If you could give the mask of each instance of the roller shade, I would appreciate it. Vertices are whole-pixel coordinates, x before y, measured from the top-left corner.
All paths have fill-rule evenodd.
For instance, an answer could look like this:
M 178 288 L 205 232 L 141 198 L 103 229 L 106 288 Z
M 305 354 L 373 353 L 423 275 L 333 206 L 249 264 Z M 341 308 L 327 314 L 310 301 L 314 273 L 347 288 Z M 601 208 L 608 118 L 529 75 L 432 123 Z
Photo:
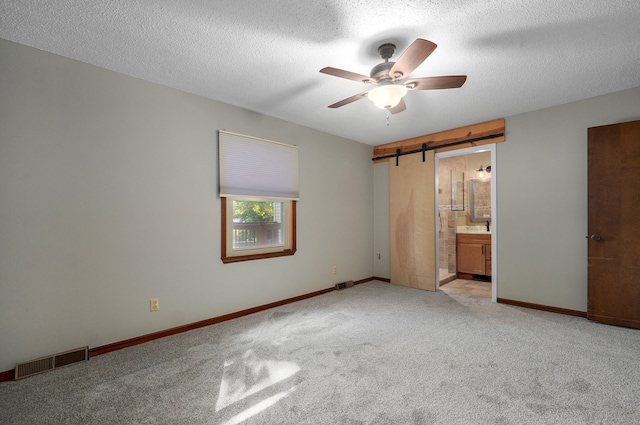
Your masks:
M 298 177 L 298 147 L 281 143 L 238 134 L 220 130 L 218 136 L 219 195 L 224 197 L 231 196 L 245 196 L 297 200 L 299 196 Z

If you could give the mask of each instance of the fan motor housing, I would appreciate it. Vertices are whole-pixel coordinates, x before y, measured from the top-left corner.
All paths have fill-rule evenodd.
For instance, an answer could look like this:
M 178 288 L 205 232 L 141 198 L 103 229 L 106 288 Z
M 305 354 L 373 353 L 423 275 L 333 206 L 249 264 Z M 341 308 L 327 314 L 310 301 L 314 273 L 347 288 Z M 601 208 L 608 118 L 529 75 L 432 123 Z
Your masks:
M 378 51 L 380 57 L 386 61 L 373 67 L 370 73 L 370 77 L 374 78 L 378 82 L 388 79 L 393 78 L 389 74 L 390 70 L 396 62 L 389 62 L 389 60 L 394 54 L 396 50 L 396 46 L 391 43 L 386 43 L 379 46 Z
M 378 81 L 388 78 L 390 78 L 389 73 L 390 70 L 396 62 L 384 62 L 375 66 L 371 69 L 370 76 Z

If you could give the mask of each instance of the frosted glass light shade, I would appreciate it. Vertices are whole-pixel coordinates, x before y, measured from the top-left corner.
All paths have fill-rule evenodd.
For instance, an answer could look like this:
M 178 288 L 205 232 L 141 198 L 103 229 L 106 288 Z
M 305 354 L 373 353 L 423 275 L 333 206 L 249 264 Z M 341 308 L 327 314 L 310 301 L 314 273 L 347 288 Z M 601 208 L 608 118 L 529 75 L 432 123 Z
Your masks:
M 394 84 L 389 84 L 376 87 L 368 93 L 368 98 L 377 106 L 382 109 L 389 109 L 395 107 L 405 95 L 408 89 L 404 85 Z

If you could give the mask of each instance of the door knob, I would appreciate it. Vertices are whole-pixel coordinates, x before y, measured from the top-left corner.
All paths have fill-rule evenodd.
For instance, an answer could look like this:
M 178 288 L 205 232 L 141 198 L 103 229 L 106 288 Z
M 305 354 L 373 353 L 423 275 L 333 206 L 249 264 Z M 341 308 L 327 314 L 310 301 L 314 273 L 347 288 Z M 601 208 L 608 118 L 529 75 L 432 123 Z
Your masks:
M 593 234 L 592 236 L 591 234 L 591 239 L 594 241 L 599 241 L 601 240 L 601 236 L 597 234 Z

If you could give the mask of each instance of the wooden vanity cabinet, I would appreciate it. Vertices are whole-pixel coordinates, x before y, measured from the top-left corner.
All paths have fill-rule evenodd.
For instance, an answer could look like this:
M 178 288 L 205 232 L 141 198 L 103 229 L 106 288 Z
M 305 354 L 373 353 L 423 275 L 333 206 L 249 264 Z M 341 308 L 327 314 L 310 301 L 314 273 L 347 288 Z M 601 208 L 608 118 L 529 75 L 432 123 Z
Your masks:
M 491 275 L 491 234 L 457 234 L 457 272 L 472 275 Z

